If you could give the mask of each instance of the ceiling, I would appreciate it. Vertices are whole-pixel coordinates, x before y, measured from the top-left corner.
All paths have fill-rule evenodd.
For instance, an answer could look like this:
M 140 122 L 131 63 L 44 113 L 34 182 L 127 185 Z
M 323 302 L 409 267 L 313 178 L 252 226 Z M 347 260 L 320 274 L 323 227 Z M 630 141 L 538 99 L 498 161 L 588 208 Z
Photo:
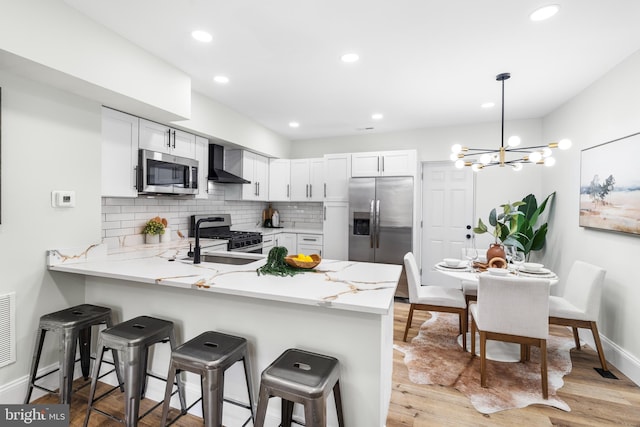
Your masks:
M 541 118 L 580 92 L 640 47 L 640 1 L 634 0 L 289 0 L 182 0 L 64 0 L 67 4 L 192 76 L 192 88 L 292 140 L 297 140 L 499 121 L 501 88 L 495 78 L 498 73 L 511 72 L 512 78 L 505 83 L 505 120 Z M 560 12 L 545 22 L 531 22 L 527 16 L 539 6 L 552 3 L 560 4 Z M 196 42 L 190 33 L 198 28 L 214 35 L 210 43 Z M 361 59 L 355 63 L 343 63 L 339 58 L 346 52 L 357 52 Z M 213 82 L 213 75 L 224 74 L 231 80 L 225 86 Z M 481 103 L 495 101 L 496 107 L 482 110 Z M 385 115 L 380 121 L 371 119 L 373 112 Z M 291 120 L 300 123 L 298 128 L 288 127 Z

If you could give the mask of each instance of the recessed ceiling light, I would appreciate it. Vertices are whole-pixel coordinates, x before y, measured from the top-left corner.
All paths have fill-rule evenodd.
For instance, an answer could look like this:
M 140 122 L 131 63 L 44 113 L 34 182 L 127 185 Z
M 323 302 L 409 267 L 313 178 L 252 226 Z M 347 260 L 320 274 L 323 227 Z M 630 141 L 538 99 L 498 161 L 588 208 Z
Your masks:
M 493 102 L 486 102 L 482 104 L 481 103 L 481 108 L 486 109 L 491 108 L 495 106 L 495 103 Z
M 201 42 L 211 42 L 212 40 L 212 35 L 209 33 L 205 31 L 200 30 L 196 30 L 191 33 L 191 34 L 194 39 Z
M 556 14 L 559 10 L 559 6 L 554 4 L 555 5 L 550 5 L 544 6 L 538 9 L 531 13 L 529 17 L 531 21 L 542 21 L 550 18 Z
M 297 122 L 291 122 L 290 121 L 289 126 L 293 128 L 297 128 L 301 125 Z
M 229 82 L 229 78 L 225 76 L 221 75 L 218 75 L 213 78 L 213 80 L 217 83 L 222 84 L 226 84 Z
M 383 114 L 379 113 L 375 113 L 370 117 L 374 120 L 380 120 L 384 118 Z
M 359 55 L 355 53 L 346 53 L 348 54 L 344 54 L 341 56 L 341 60 L 346 63 L 351 63 L 355 62 L 359 60 Z

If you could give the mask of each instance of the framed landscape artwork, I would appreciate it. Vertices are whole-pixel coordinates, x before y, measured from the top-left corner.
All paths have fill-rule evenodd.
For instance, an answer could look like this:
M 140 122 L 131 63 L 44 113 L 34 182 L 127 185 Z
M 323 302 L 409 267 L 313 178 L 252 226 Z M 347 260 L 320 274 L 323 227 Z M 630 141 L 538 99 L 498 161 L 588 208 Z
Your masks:
M 581 151 L 580 202 L 579 226 L 628 233 L 640 235 L 640 169 L 637 164 L 640 154 L 640 132 L 611 141 Z

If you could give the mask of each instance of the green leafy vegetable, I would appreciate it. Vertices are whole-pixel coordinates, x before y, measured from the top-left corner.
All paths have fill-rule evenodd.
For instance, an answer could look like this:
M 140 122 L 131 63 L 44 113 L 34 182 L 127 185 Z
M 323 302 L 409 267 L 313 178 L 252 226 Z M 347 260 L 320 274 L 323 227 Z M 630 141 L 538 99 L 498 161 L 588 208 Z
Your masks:
M 263 274 L 263 275 L 288 276 L 292 276 L 296 274 L 302 273 L 305 271 L 290 266 L 286 263 L 285 258 L 288 252 L 286 247 L 274 246 L 269 252 L 265 265 L 256 270 L 258 275 Z

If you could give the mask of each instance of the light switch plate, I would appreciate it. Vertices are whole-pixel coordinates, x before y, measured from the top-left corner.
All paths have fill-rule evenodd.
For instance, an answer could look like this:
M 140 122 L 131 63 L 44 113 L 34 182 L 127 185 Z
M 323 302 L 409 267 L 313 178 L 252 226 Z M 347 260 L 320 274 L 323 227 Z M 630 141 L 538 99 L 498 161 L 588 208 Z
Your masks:
M 75 195 L 75 191 L 52 191 L 51 196 L 51 203 L 52 207 L 75 207 L 76 198 Z

